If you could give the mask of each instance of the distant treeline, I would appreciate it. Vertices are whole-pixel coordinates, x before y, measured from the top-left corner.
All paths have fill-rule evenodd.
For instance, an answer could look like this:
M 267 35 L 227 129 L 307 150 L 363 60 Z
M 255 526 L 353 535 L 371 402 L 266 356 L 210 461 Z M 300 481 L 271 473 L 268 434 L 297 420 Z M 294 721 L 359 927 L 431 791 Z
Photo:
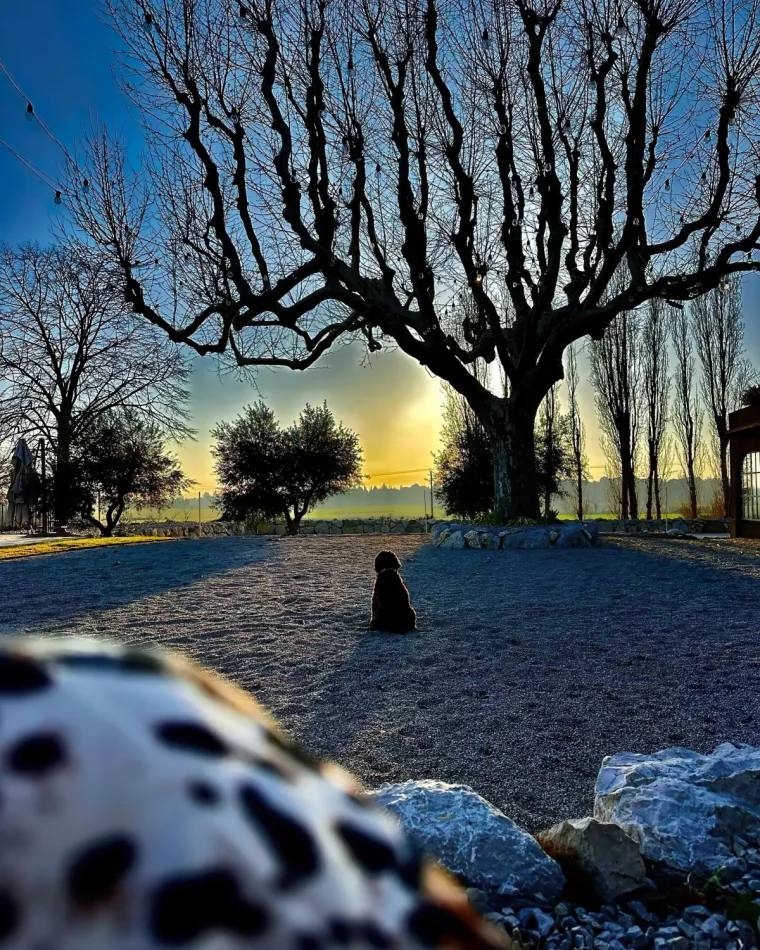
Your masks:
M 619 495 L 610 479 L 605 476 L 597 481 L 586 482 L 584 486 L 584 502 L 588 507 L 588 515 L 592 517 L 596 514 L 620 514 L 615 509 L 615 500 Z M 689 501 L 688 485 L 685 478 L 674 478 L 661 483 L 662 510 L 672 514 Z M 709 505 L 716 491 L 720 491 L 721 485 L 719 479 L 709 478 L 696 478 L 698 505 Z M 573 514 L 573 505 L 570 480 L 562 480 L 559 484 L 564 494 L 553 497 L 552 506 L 561 514 Z M 636 479 L 636 493 L 640 500 L 639 511 L 643 510 L 643 502 L 646 498 L 646 483 L 644 479 Z
M 392 514 L 396 511 L 408 515 L 411 506 L 418 508 L 420 515 L 430 510 L 429 486 L 418 484 L 396 487 L 382 486 L 352 489 L 345 494 L 329 498 L 322 507 L 332 509 L 359 509 L 376 508 L 384 514 Z M 583 493 L 588 503 L 588 515 L 618 514 L 613 509 L 613 500 L 616 496 L 610 481 L 606 476 L 599 480 L 587 482 Z M 662 485 L 663 511 L 667 495 L 667 511 L 672 513 L 689 500 L 686 480 L 679 478 L 669 480 Z M 709 504 L 715 492 L 721 488 L 718 479 L 697 479 L 698 497 L 700 504 Z M 560 483 L 565 494 L 555 498 L 554 503 L 559 514 L 573 514 L 569 480 Z M 197 496 L 177 499 L 172 504 L 173 509 L 187 509 L 190 517 L 197 511 L 198 500 Z M 201 505 L 204 512 L 214 508 L 215 497 L 206 491 L 201 497 Z M 642 499 L 646 497 L 646 482 L 642 479 L 637 479 L 637 491 Z M 443 515 L 440 504 L 436 501 L 436 515 Z

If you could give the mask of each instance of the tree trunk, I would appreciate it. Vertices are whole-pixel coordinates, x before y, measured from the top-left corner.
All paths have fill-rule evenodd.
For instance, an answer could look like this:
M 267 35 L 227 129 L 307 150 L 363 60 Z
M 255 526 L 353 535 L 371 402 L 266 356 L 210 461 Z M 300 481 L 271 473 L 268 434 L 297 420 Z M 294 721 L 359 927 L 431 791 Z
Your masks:
M 521 517 L 540 520 L 539 489 L 536 474 L 534 428 L 538 402 L 531 408 L 510 399 L 502 401 L 498 415 L 492 416 L 485 424 L 491 440 L 494 470 L 494 512 L 502 522 Z
M 727 432 L 719 432 L 720 464 L 722 489 L 724 508 L 724 517 L 730 517 L 730 485 L 728 465 L 728 439 Z
M 583 492 L 583 479 L 581 465 L 578 466 L 577 483 L 577 512 L 578 520 L 582 522 L 584 515 Z
M 631 461 L 628 474 L 629 509 L 631 520 L 638 520 L 639 516 L 638 503 L 636 488 L 635 472 Z
M 657 463 L 654 446 L 654 442 L 651 438 L 648 443 L 648 447 L 649 469 L 647 483 L 646 518 L 651 521 L 653 513 L 653 502 L 655 502 L 657 473 Z
M 628 465 L 624 453 L 621 453 L 621 478 L 620 482 L 621 500 L 621 516 L 622 520 L 628 520 L 630 517 L 628 483 L 627 471 Z
M 65 526 L 72 516 L 71 505 L 72 484 L 71 469 L 71 433 L 68 420 L 59 420 L 56 435 L 55 467 L 52 477 L 52 503 L 55 527 L 59 528 Z
M 690 517 L 695 520 L 698 516 L 697 494 L 696 487 L 696 480 L 693 459 L 688 459 L 688 467 L 687 478 L 689 490 L 690 508 L 691 510 Z
M 296 513 L 292 515 L 289 511 L 285 511 L 284 516 L 285 517 L 286 531 L 289 536 L 297 536 L 298 534 L 302 517 L 302 514 Z
M 656 510 L 656 515 L 657 519 L 661 519 L 662 515 L 661 508 L 661 498 L 659 478 L 659 465 L 656 463 L 654 470 L 654 494 Z

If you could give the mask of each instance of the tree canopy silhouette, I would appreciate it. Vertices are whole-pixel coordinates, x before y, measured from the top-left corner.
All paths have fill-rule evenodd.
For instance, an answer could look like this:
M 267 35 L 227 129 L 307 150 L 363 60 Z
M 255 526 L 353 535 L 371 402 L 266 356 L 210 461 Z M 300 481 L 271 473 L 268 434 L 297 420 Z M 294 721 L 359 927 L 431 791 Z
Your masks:
M 331 496 L 361 485 L 362 456 L 357 435 L 336 422 L 327 405 L 313 407 L 307 404 L 294 424 L 288 428 L 282 428 L 267 405 L 260 400 L 232 422 L 222 422 L 213 429 L 215 467 L 220 486 L 219 495 L 225 516 L 238 520 L 249 518 L 283 516 L 289 534 L 297 534 L 302 518 L 319 503 Z
M 759 0 L 478 0 L 258 0 L 105 0 L 124 47 L 125 91 L 145 118 L 149 154 L 138 168 L 130 167 L 125 144 L 96 128 L 89 137 L 85 164 L 90 187 L 81 188 L 82 170 L 73 168 L 68 198 L 79 223 L 121 269 L 124 297 L 134 311 L 199 353 L 218 353 L 243 367 L 280 366 L 305 370 L 342 341 L 358 337 L 372 351 L 395 345 L 464 395 L 488 434 L 494 462 L 495 508 L 504 516 L 539 514 L 533 423 L 540 402 L 561 375 L 564 348 L 584 335 L 599 339 L 618 314 L 658 297 L 678 304 L 721 285 L 728 274 L 758 270 L 760 116 L 756 108 L 760 62 Z M 479 358 L 500 368 L 486 385 L 468 370 Z

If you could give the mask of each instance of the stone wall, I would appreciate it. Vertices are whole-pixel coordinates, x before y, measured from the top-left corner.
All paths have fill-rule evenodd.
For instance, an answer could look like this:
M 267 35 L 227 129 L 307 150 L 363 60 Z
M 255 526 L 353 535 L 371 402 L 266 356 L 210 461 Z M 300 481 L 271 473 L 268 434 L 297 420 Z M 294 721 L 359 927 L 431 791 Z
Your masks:
M 665 519 L 614 520 L 610 519 L 595 519 L 599 532 L 605 534 L 647 534 L 671 532 L 679 532 L 692 534 L 728 532 L 728 519 L 697 519 L 669 518 L 666 523 Z
M 487 531 L 491 533 L 507 530 L 511 534 L 516 530 L 456 525 L 452 522 L 430 521 L 421 518 L 413 519 L 369 518 L 365 519 L 303 519 L 300 530 L 300 535 L 425 534 L 435 526 L 440 530 L 447 528 L 463 529 L 464 533 L 474 528 L 480 532 Z M 116 530 L 118 535 L 145 535 L 153 537 L 198 537 L 198 522 L 165 522 L 125 523 Z M 665 520 L 626 520 L 588 519 L 585 524 L 595 526 L 595 534 L 641 534 L 666 533 Z M 201 530 L 203 537 L 242 535 L 284 535 L 286 531 L 284 522 L 278 520 L 260 524 L 257 532 L 243 523 L 215 521 L 202 523 Z M 728 521 L 668 519 L 667 529 L 674 533 L 695 533 L 728 531 Z M 562 526 L 570 527 L 575 522 L 561 522 Z
M 621 520 L 595 519 L 582 522 L 564 521 L 548 525 L 487 526 L 441 521 L 432 525 L 431 532 L 433 543 L 437 546 L 456 549 L 469 548 L 492 550 L 503 548 L 547 548 L 594 547 L 600 545 L 600 535 L 605 534 L 660 534 L 681 537 L 708 532 L 727 531 L 727 522 L 722 521 L 673 519 L 626 521 Z
M 300 535 L 421 534 L 426 532 L 428 525 L 425 519 L 368 518 L 364 519 L 303 519 L 300 529 Z M 199 537 L 198 522 L 166 522 L 126 523 L 118 528 L 116 533 L 120 535 L 145 535 L 151 537 Z M 212 521 L 202 523 L 200 534 L 204 537 L 243 535 L 283 535 L 287 532 L 283 521 L 273 521 L 260 524 L 257 531 L 243 523 L 233 522 Z

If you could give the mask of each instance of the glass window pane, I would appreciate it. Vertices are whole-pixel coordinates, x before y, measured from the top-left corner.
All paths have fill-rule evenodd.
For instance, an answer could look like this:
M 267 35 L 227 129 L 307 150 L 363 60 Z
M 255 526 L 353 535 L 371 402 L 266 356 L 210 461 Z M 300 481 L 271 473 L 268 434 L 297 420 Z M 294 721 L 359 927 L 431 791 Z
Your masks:
M 747 453 L 742 462 L 741 482 L 742 496 L 742 515 L 744 519 L 753 520 L 760 520 L 760 452 Z

